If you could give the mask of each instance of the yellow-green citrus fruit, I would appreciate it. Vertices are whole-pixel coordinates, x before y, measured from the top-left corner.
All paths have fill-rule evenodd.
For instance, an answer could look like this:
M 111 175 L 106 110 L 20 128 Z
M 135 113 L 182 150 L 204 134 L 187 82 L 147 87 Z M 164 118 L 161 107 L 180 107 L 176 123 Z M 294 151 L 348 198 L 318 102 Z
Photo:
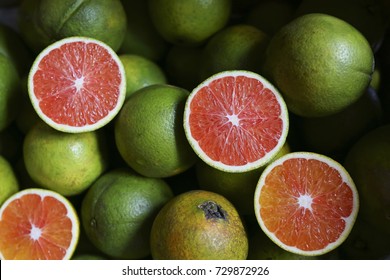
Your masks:
M 353 179 L 359 192 L 360 204 L 361 206 L 359 212 L 360 217 L 370 225 L 387 233 L 390 234 L 390 187 L 389 183 L 390 177 L 390 125 L 387 124 L 376 128 L 367 133 L 358 140 L 350 149 L 346 157 L 344 165 L 349 172 Z
M 160 211 L 154 221 L 151 233 L 151 250 L 153 259 L 170 259 L 195 260 L 206 259 L 217 260 L 228 259 L 241 260 L 246 259 L 248 251 L 248 241 L 245 229 L 238 213 L 234 207 L 227 199 L 220 195 L 215 193 L 201 190 L 193 190 L 177 195 L 166 204 Z
M 26 0 L 21 3 L 19 21 L 19 30 L 26 43 L 37 53 L 47 46 L 54 42 L 67 37 L 76 36 L 88 37 L 102 41 L 111 47 L 114 51 L 118 50 L 124 40 L 127 24 L 126 14 L 120 0 L 96 0 L 92 1 L 82 0 Z
M 267 34 L 253 26 L 242 24 L 238 24 L 234 25 L 231 25 L 221 30 L 212 36 L 207 42 L 203 50 L 202 56 L 201 75 L 201 79 L 205 79 L 214 74 L 227 70 L 247 70 L 257 72 L 261 71 L 264 60 L 264 54 L 269 42 L 269 37 Z
M 103 174 L 91 187 L 87 192 L 82 203 L 81 212 L 81 217 L 84 229 L 88 237 L 97 248 L 104 253 L 114 258 L 127 259 L 139 259 L 147 257 L 150 253 L 150 245 L 149 241 L 152 224 L 157 212 L 174 196 L 168 184 L 161 179 L 155 178 L 148 178 L 137 174 L 133 171 L 125 169 L 116 169 Z
M 105 170 L 108 164 L 108 157 L 105 145 L 105 139 L 103 131 L 97 131 L 73 134 L 58 131 L 50 127 L 43 122 L 39 122 L 31 128 L 24 139 L 23 148 L 23 152 L 26 169 L 31 178 L 40 186 L 57 192 L 65 196 L 69 196 L 79 194 L 88 188 Z
M 19 191 L 20 188 L 19 183 L 13 168 L 7 159 L 0 155 L 0 176 L 1 180 L 0 189 L 0 206 L 2 205 L 4 201 L 10 197 L 10 196 Z
M 17 104 L 20 98 L 20 79 L 17 71 L 12 61 L 8 58 L 0 54 L 0 131 L 1 131 L 8 127 L 12 121 L 17 117 L 18 111 Z
M 115 138 L 118 151 L 129 166 L 140 174 L 150 177 L 169 177 L 180 173 L 192 166 L 195 162 L 196 156 L 186 139 L 183 126 L 184 105 L 189 93 L 185 89 L 170 85 L 152 85 L 143 88 L 134 93 L 128 98 L 120 112 L 115 125 Z
M 153 24 L 149 14 L 148 1 L 142 0 L 124 0 L 122 2 L 127 18 L 127 27 L 124 39 L 119 51 L 121 53 L 136 54 L 157 62 L 162 60 L 166 53 L 169 44 L 158 32 Z
M 125 70 L 126 80 L 126 98 L 139 89 L 150 85 L 157 84 L 164 84 L 167 82 L 165 74 L 158 64 L 153 61 L 142 56 L 131 54 L 123 54 L 118 56 L 123 64 Z
M 165 40 L 176 45 L 198 45 L 204 42 L 213 34 L 222 28 L 227 24 L 231 11 L 231 0 L 149 0 L 149 10 L 151 18 L 156 28 Z
M 265 65 L 265 73 L 282 93 L 288 107 L 291 112 L 304 117 L 319 117 L 333 114 L 340 111 L 357 100 L 362 95 L 369 84 L 374 67 L 374 57 L 371 47 L 363 35 L 348 23 L 330 15 L 322 14 L 308 14 L 297 18 L 284 26 L 276 33 L 268 46 Z

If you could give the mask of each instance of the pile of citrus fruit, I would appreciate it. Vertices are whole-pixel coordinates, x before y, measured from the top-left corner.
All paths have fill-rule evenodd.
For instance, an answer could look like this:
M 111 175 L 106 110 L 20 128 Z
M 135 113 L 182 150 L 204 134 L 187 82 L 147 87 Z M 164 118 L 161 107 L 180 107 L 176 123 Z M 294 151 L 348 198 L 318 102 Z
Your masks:
M 390 259 L 390 41 L 390 0 L 90 0 L 9 0 L 0 2 L 0 259 L 263 259 Z

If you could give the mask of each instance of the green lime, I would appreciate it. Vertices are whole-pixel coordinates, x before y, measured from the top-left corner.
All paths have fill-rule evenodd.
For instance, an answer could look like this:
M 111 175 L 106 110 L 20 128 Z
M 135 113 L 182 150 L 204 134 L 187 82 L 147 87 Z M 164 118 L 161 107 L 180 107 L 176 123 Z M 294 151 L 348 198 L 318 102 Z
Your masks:
M 129 166 L 142 175 L 150 177 L 169 177 L 180 173 L 186 170 L 195 163 L 196 157 L 185 136 L 183 124 L 184 105 L 189 93 L 185 89 L 170 85 L 152 85 L 143 88 L 132 94 L 127 100 L 120 112 L 115 125 L 115 137 L 118 150 L 123 158 Z
M 81 212 L 81 218 L 83 226 L 88 237 L 97 248 L 104 253 L 114 258 L 127 259 L 138 259 L 147 257 L 150 253 L 150 247 L 149 240 L 152 223 L 159 210 L 173 197 L 172 191 L 167 183 L 161 179 L 155 178 L 148 178 L 137 174 L 133 171 L 125 169 L 114 169 L 100 176 L 87 192 L 82 203 Z
M 306 117 L 319 117 L 337 113 L 356 101 L 364 92 L 370 82 L 374 67 L 374 57 L 371 47 L 365 38 L 356 28 L 344 21 L 332 16 L 324 14 L 308 14 L 297 18 L 282 27 L 275 35 L 268 46 L 264 70 L 267 76 L 282 93 L 289 109 L 294 114 Z
M 63 195 L 68 196 L 79 194 L 88 188 L 106 169 L 108 165 L 107 161 L 108 157 L 105 145 L 105 136 L 101 130 L 97 131 L 73 134 L 58 131 L 54 129 L 42 122 L 37 122 L 28 132 L 24 140 L 23 151 L 26 170 L 33 180 L 35 182 L 42 187 L 55 191 Z
M 209 0 L 205 1 L 201 0 L 149 0 L 149 10 L 151 18 L 156 28 L 165 40 L 176 45 L 198 45 L 204 42 L 213 34 L 225 26 L 229 19 L 231 11 L 231 0 Z

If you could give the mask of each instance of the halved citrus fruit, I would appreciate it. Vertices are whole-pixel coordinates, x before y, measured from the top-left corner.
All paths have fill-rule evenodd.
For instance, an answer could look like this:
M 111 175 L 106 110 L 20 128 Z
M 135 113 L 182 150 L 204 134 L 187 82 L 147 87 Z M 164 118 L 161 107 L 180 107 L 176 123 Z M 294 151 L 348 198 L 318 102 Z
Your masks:
M 67 199 L 55 192 L 48 190 L 31 188 L 20 191 L 12 196 L 4 202 L 0 209 L 0 259 L 17 260 L 15 259 L 34 260 L 40 259 L 49 260 L 53 260 L 70 259 L 74 251 L 78 241 L 80 228 L 77 214 L 73 207 Z
M 355 222 L 359 206 L 358 194 L 354 182 L 344 167 L 334 160 L 320 154 L 305 152 L 294 152 L 283 156 L 266 167 L 260 178 L 255 192 L 254 201 L 255 214 L 260 227 L 268 236 L 272 240 L 283 249 L 301 255 L 322 255 L 338 247 L 348 236 Z
M 284 101 L 277 89 L 262 76 L 253 72 L 241 70 L 230 70 L 218 73 L 205 80 L 192 91 L 185 105 L 184 118 L 184 126 L 187 138 L 193 149 L 204 162 L 217 169 L 228 172 L 244 172 L 258 168 L 266 164 L 277 154 L 284 144 L 288 133 L 288 112 Z
M 126 92 L 126 79 L 123 65 L 117 55 L 109 46 L 102 42 L 94 39 L 81 37 L 68 37 L 52 44 L 42 51 L 35 60 L 30 71 L 28 81 L 29 96 L 34 107 L 39 116 L 48 124 L 54 128 L 61 131 L 75 133 L 95 130 L 105 125 L 115 117 L 124 103 Z

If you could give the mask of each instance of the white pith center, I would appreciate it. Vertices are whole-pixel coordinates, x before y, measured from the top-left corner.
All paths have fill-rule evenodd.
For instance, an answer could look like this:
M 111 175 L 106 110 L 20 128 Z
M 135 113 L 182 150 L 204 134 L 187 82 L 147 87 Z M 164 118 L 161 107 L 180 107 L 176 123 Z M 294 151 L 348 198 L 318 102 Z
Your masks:
M 36 240 L 37 240 L 41 237 L 42 231 L 41 229 L 37 227 L 33 224 L 31 226 L 30 235 L 31 239 Z
M 234 114 L 230 115 L 225 116 L 227 117 L 229 122 L 230 122 L 235 126 L 239 126 L 239 120 L 238 115 Z
M 79 78 L 78 78 L 74 81 L 74 85 L 76 88 L 77 92 L 81 90 L 83 87 L 84 82 L 84 78 L 83 76 Z
M 309 210 L 311 211 L 312 209 L 311 205 L 312 205 L 313 200 L 311 196 L 307 194 L 305 194 L 298 197 L 298 202 L 299 206 Z

